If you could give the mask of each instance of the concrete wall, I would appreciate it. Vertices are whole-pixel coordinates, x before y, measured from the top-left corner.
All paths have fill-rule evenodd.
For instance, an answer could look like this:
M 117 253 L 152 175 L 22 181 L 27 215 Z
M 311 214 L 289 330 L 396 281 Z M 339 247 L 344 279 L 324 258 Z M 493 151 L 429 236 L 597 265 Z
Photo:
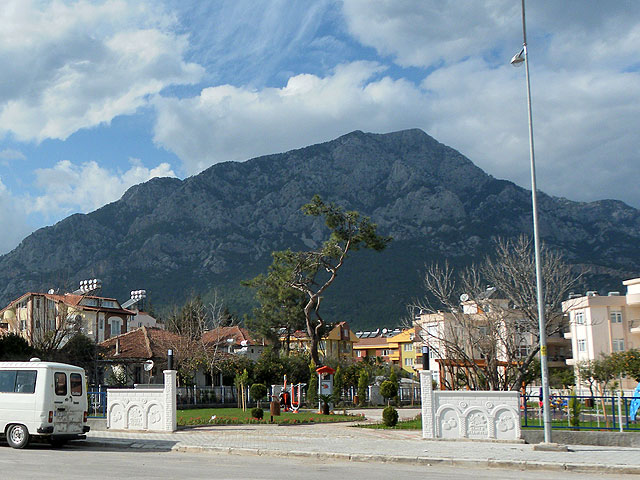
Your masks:
M 498 440 L 519 440 L 521 434 L 520 423 L 519 392 L 483 391 L 434 391 L 432 387 L 433 371 L 420 371 L 421 383 L 423 438 Z
M 555 430 L 552 431 L 552 442 L 567 445 L 584 445 L 607 446 L 638 448 L 640 447 L 640 433 L 634 432 L 598 431 L 585 431 Z M 522 431 L 522 438 L 526 443 L 533 444 L 544 442 L 544 431 L 541 429 L 523 428 Z
M 176 382 L 176 370 L 165 370 L 164 375 L 164 388 L 109 389 L 107 391 L 107 428 L 121 430 L 170 431 L 175 431 L 177 427 Z

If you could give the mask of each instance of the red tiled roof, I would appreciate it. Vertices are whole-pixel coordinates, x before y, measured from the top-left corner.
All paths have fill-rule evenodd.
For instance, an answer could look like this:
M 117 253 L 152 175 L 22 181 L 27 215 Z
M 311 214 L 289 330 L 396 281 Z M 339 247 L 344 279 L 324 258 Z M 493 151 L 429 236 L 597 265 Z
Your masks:
M 374 337 L 370 338 L 360 338 L 354 345 L 354 349 L 370 347 L 375 346 L 384 346 L 388 345 L 387 338 L 385 337 Z
M 106 350 L 105 355 L 108 359 L 127 359 L 134 358 L 138 359 L 167 358 L 167 349 L 172 348 L 176 349 L 187 344 L 189 340 L 179 335 L 162 329 L 144 326 L 130 332 L 110 338 L 99 344 Z M 116 343 L 119 343 L 119 354 L 116 355 Z
M 227 339 L 233 339 L 235 345 L 240 345 L 244 342 L 247 342 L 243 345 L 256 345 L 256 343 L 247 330 L 238 326 L 232 326 L 228 327 L 219 327 L 205 332 L 202 336 L 202 341 L 207 344 L 218 344 L 222 342 L 226 342 Z

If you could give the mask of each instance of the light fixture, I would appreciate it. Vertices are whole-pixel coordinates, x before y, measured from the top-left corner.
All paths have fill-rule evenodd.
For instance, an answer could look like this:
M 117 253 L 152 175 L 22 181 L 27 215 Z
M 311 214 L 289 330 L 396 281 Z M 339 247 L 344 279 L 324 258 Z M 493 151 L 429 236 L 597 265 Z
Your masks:
M 512 66 L 518 67 L 523 65 L 524 61 L 524 47 L 521 51 L 513 56 L 510 62 Z

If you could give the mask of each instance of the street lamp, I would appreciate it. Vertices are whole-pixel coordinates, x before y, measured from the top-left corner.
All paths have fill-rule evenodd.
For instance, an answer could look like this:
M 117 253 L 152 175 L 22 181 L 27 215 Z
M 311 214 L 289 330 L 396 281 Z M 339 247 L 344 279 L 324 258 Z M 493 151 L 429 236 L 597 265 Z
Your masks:
M 532 198 L 532 207 L 534 242 L 535 258 L 537 303 L 539 324 L 541 377 L 543 393 L 543 409 L 544 439 L 545 443 L 551 443 L 551 431 L 547 353 L 546 331 L 544 313 L 544 302 L 542 282 L 542 275 L 540 253 L 540 243 L 538 229 L 537 198 L 533 129 L 530 80 L 527 47 L 525 13 L 525 0 L 521 0 L 522 10 L 523 49 L 511 59 L 511 64 L 515 66 L 525 65 L 527 94 L 529 137 Z

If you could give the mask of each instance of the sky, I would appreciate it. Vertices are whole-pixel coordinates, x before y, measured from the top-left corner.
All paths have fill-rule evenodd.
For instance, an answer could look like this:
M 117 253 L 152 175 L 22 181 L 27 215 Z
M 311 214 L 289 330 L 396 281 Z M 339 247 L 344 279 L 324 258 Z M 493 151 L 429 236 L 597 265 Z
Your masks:
M 27 234 L 78 212 L 87 213 L 120 198 L 127 188 L 158 176 L 190 177 L 220 161 L 238 161 L 327 141 L 355 130 L 382 133 L 417 127 L 467 156 L 487 173 L 530 189 L 529 151 L 525 71 L 508 63 L 523 44 L 520 0 L 106 0 L 2 0 L 0 8 L 0 255 L 14 249 Z M 614 198 L 640 209 L 640 55 L 640 11 L 635 0 L 529 0 L 526 13 L 538 189 L 579 202 Z

